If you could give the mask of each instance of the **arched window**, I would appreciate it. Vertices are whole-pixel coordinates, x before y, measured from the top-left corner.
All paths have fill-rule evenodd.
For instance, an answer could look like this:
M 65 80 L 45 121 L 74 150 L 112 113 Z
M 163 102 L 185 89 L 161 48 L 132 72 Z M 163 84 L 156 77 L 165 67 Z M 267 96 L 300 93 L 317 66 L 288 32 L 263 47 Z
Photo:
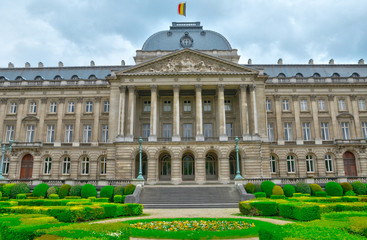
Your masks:
M 341 76 L 337 73 L 333 73 L 331 77 L 333 78 L 337 78 Z
M 333 164 L 331 155 L 325 155 L 324 160 L 325 158 L 325 162 L 326 172 L 333 172 Z
M 20 76 L 19 76 L 18 77 L 17 76 L 15 80 L 17 81 L 21 81 L 25 79 L 24 78 Z
M 96 80 L 98 78 L 94 75 L 91 75 L 87 78 L 90 80 Z
M 51 174 L 52 159 L 51 157 L 47 157 L 46 159 L 45 157 L 44 164 L 44 174 Z
M 63 160 L 62 170 L 62 174 L 67 175 L 71 174 L 70 173 L 70 163 L 71 165 L 70 157 L 65 157 Z
M 73 75 L 71 78 L 71 80 L 78 80 L 80 78 L 76 75 Z
M 88 175 L 89 173 L 89 158 L 85 156 L 85 157 L 82 158 L 81 167 L 81 174 L 84 175 Z
M 313 78 L 320 78 L 322 76 L 318 73 L 314 73 L 313 76 Z
M 283 73 L 279 73 L 277 77 L 280 78 L 286 78 L 286 75 Z
M 106 157 L 102 157 L 100 160 L 100 174 L 102 175 L 106 175 Z
M 297 78 L 303 78 L 303 74 L 299 73 L 298 73 L 294 76 Z
M 350 76 L 356 78 L 361 76 L 357 73 L 355 72 Z
M 2 174 L 6 175 L 8 174 L 10 159 L 7 155 L 4 159 L 3 165 Z
M 5 81 L 7 79 L 3 76 L 0 76 L 0 81 Z
M 295 161 L 293 156 L 292 155 L 288 155 L 290 156 L 287 156 L 287 169 L 288 173 L 295 173 Z
M 276 173 L 277 171 L 276 160 L 275 156 L 271 155 L 270 158 L 270 167 L 271 173 Z
M 62 77 L 60 75 L 56 75 L 54 78 L 54 80 L 62 80 Z
M 44 79 L 40 76 L 36 76 L 34 80 L 40 81 Z
M 307 172 L 314 172 L 314 160 L 312 155 L 307 155 L 306 158 L 306 164 Z

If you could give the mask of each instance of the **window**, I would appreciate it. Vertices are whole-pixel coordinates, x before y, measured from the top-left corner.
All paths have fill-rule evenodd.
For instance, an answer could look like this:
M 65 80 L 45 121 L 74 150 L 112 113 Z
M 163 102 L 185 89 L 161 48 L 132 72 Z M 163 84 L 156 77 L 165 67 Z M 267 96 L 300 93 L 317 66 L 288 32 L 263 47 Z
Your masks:
M 56 102 L 52 102 L 51 104 L 50 102 L 50 113 L 56 113 L 57 111 L 57 103 Z
M 184 124 L 183 127 L 184 127 L 184 131 L 183 132 L 184 138 L 191 138 L 192 136 L 192 124 Z
M 233 131 L 232 123 L 226 123 L 226 135 L 229 137 L 231 137 L 233 134 L 232 135 Z
M 338 99 L 338 103 L 339 111 L 346 111 L 346 107 L 345 100 L 344 99 L 340 99 L 339 101 Z
M 102 142 L 105 143 L 108 141 L 108 125 L 102 125 Z
M 92 113 L 93 109 L 93 102 L 91 101 L 87 101 L 86 104 L 86 108 L 85 112 L 88 113 Z
M 66 175 L 70 174 L 70 166 L 71 162 L 69 157 L 65 157 L 63 160 L 62 169 L 62 174 Z
M 170 112 L 171 110 L 171 101 L 167 100 L 168 101 L 164 101 L 163 107 L 163 111 L 166 112 Z
M 65 142 L 67 143 L 71 143 L 73 139 L 72 136 L 73 138 L 73 125 L 65 125 Z
M 288 173 L 295 173 L 295 161 L 293 156 L 289 155 L 288 157 L 287 155 L 287 169 Z
M 305 141 L 310 141 L 311 139 L 311 134 L 310 123 L 302 123 L 303 135 Z
M 319 111 L 326 111 L 326 109 L 325 100 L 321 99 L 317 101 L 319 102 L 318 103 Z
M 290 110 L 289 107 L 289 100 L 287 99 L 283 99 L 282 102 L 283 111 L 289 111 Z
M 47 143 L 51 143 L 54 142 L 55 130 L 55 126 L 53 125 L 48 125 L 47 128 L 47 136 L 46 141 Z
M 83 141 L 84 143 L 88 143 L 91 142 L 92 129 L 91 125 L 84 125 L 83 132 Z
M 204 137 L 213 137 L 213 131 L 212 126 L 214 125 L 210 124 L 204 124 Z
M 106 175 L 106 157 L 102 157 L 100 160 L 100 174 L 102 175 Z
M 325 162 L 326 172 L 333 172 L 333 166 L 332 159 L 330 155 L 325 155 Z
M 284 127 L 285 141 L 289 141 L 293 140 L 292 129 L 292 123 L 284 123 Z
M 104 104 L 104 111 L 105 113 L 109 112 L 110 106 L 110 102 L 109 101 L 105 101 Z
M 190 112 L 191 110 L 191 101 L 189 100 L 185 100 L 184 103 L 184 112 Z
M 84 175 L 88 175 L 89 173 L 89 159 L 88 157 L 84 157 L 82 158 L 81 167 L 81 174 Z
M 211 101 L 209 100 L 204 100 L 204 112 L 210 112 L 212 108 L 211 107 Z
M 150 135 L 150 124 L 143 124 L 143 128 L 142 131 L 143 129 L 142 136 L 143 134 L 143 138 L 148 138 Z
M 270 167 L 271 173 L 276 173 L 276 158 L 274 156 L 270 156 Z
M 144 104 L 143 109 L 144 112 L 150 112 L 151 110 L 151 101 L 144 101 L 143 104 Z
M 35 102 L 31 102 L 33 103 L 30 103 L 30 113 L 36 113 L 37 111 L 37 104 Z
M 34 140 L 34 136 L 35 126 L 33 125 L 28 125 L 27 127 L 26 138 L 26 142 L 33 142 Z
M 362 122 L 362 130 L 364 138 L 367 139 L 367 122 Z
M 7 142 L 11 142 L 9 141 L 13 140 L 14 134 L 14 126 L 12 125 L 8 126 L 7 125 L 6 137 L 5 141 Z
M 322 122 L 321 125 L 322 140 L 329 140 L 330 138 L 329 139 L 329 134 L 328 123 L 324 122 Z
M 306 164 L 307 172 L 314 172 L 314 161 L 312 155 L 307 155 L 306 158 Z
M 2 174 L 7 175 L 9 170 L 10 159 L 7 155 L 4 159 L 2 169 Z
M 68 105 L 67 112 L 70 113 L 74 113 L 75 111 L 75 103 L 73 102 L 69 102 Z
M 225 111 L 231 111 L 231 101 L 230 100 L 226 100 L 224 101 L 225 107 Z
M 365 111 L 366 110 L 366 106 L 365 101 L 364 99 L 359 99 L 358 102 L 360 112 L 361 111 Z
M 303 111 L 308 111 L 308 109 L 307 100 L 300 100 L 300 110 Z
M 45 157 L 44 164 L 44 174 L 51 174 L 52 159 L 51 157 L 47 157 L 46 159 Z
M 348 122 L 342 122 L 341 124 L 342 132 L 342 136 L 344 140 L 348 140 L 350 139 L 349 124 Z
M 266 111 L 271 111 L 271 100 L 270 99 L 266 99 Z
M 17 109 L 17 103 L 11 103 L 10 106 L 9 113 L 14 114 L 16 113 Z
M 267 125 L 267 129 L 268 137 L 269 141 L 274 141 L 274 134 L 273 123 L 268 123 Z
M 163 124 L 163 138 L 168 139 L 172 137 L 172 124 Z

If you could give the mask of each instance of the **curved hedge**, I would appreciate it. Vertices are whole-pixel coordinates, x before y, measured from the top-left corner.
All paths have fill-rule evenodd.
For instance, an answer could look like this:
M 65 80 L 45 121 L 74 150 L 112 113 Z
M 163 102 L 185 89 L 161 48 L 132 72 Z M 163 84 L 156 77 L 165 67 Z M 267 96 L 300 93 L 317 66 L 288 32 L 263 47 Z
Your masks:
M 293 197 L 294 192 L 295 194 L 295 189 L 293 185 L 287 184 L 283 186 L 284 195 L 287 197 Z
M 247 183 L 247 185 L 246 183 L 244 187 L 246 191 L 248 193 L 249 193 L 253 194 L 255 191 L 255 185 L 252 183 Z
M 46 183 L 42 183 L 38 185 L 34 188 L 33 192 L 33 196 L 36 197 L 44 197 L 42 198 L 46 197 L 47 191 L 49 188 L 49 187 Z
M 343 194 L 344 194 L 349 191 L 353 190 L 353 189 L 352 185 L 348 182 L 344 182 L 340 183 L 340 184 L 343 190 Z
M 110 202 L 113 200 L 114 192 L 114 187 L 112 186 L 105 186 L 101 189 L 100 194 L 100 198 L 109 198 Z
M 309 185 L 307 183 L 303 182 L 299 182 L 295 184 L 295 190 L 297 193 L 310 194 L 311 194 L 311 189 Z
M 65 184 L 61 186 L 59 190 L 59 195 L 60 199 L 62 199 L 69 195 L 70 189 L 71 189 L 71 185 L 67 184 Z
M 317 194 L 315 193 L 319 191 L 323 191 L 323 190 L 320 185 L 316 184 L 311 184 L 309 185 L 311 189 L 311 195 L 314 196 Z
M 81 192 L 82 186 L 78 184 L 76 185 L 75 185 L 71 187 L 69 192 L 69 196 L 81 196 Z
M 114 195 L 124 195 L 124 191 L 125 187 L 123 186 L 116 186 L 114 189 Z
M 354 181 L 356 182 L 352 182 L 351 185 L 353 187 L 353 191 L 358 195 L 366 195 L 367 193 L 366 185 L 363 183 L 359 181 Z
M 124 191 L 124 195 L 128 195 L 133 194 L 136 187 L 135 185 L 131 184 L 130 184 L 126 186 Z
M 263 192 L 265 192 L 267 197 L 270 198 L 271 194 L 272 196 L 272 191 L 275 185 L 273 182 L 269 181 L 265 181 L 261 183 L 261 188 Z
M 82 198 L 97 197 L 97 191 L 95 186 L 91 184 L 86 184 L 82 186 L 81 192 L 81 196 Z
M 12 187 L 10 191 L 10 198 L 16 199 L 14 198 L 16 198 L 18 194 L 23 194 L 30 193 L 30 189 L 28 185 L 25 183 L 18 183 Z
M 273 190 L 272 191 L 272 195 L 284 195 L 284 193 L 283 189 L 279 186 L 274 186 Z
M 325 190 L 328 195 L 333 196 L 343 196 L 343 190 L 339 183 L 333 182 L 328 182 L 325 186 Z
M 50 187 L 47 191 L 47 198 L 49 198 L 51 194 L 58 194 L 58 192 L 59 188 L 56 186 L 52 186 L 54 187 Z

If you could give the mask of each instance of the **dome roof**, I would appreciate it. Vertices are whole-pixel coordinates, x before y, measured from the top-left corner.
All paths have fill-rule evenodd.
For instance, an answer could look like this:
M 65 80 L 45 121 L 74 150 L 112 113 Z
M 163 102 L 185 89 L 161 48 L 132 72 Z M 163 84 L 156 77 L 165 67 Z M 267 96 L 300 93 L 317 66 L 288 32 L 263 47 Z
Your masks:
M 199 22 L 173 22 L 172 25 L 168 31 L 161 31 L 154 34 L 147 39 L 142 47 L 142 51 L 155 51 L 159 50 L 164 51 L 171 51 L 184 48 L 189 48 L 199 50 L 232 50 L 231 46 L 225 37 L 218 33 L 214 31 L 207 30 L 203 30 L 203 29 Z

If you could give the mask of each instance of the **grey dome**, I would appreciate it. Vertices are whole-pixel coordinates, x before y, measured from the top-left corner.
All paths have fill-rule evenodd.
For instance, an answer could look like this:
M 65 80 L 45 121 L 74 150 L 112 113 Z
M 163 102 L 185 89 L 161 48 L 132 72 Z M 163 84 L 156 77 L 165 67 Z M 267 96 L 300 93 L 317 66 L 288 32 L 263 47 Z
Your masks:
M 173 22 L 170 30 L 162 31 L 156 33 L 149 37 L 145 42 L 142 48 L 142 51 L 155 51 L 159 50 L 166 51 L 171 51 L 184 48 L 189 48 L 199 50 L 232 50 L 231 46 L 225 37 L 215 31 L 205 30 L 200 26 L 200 22 Z

